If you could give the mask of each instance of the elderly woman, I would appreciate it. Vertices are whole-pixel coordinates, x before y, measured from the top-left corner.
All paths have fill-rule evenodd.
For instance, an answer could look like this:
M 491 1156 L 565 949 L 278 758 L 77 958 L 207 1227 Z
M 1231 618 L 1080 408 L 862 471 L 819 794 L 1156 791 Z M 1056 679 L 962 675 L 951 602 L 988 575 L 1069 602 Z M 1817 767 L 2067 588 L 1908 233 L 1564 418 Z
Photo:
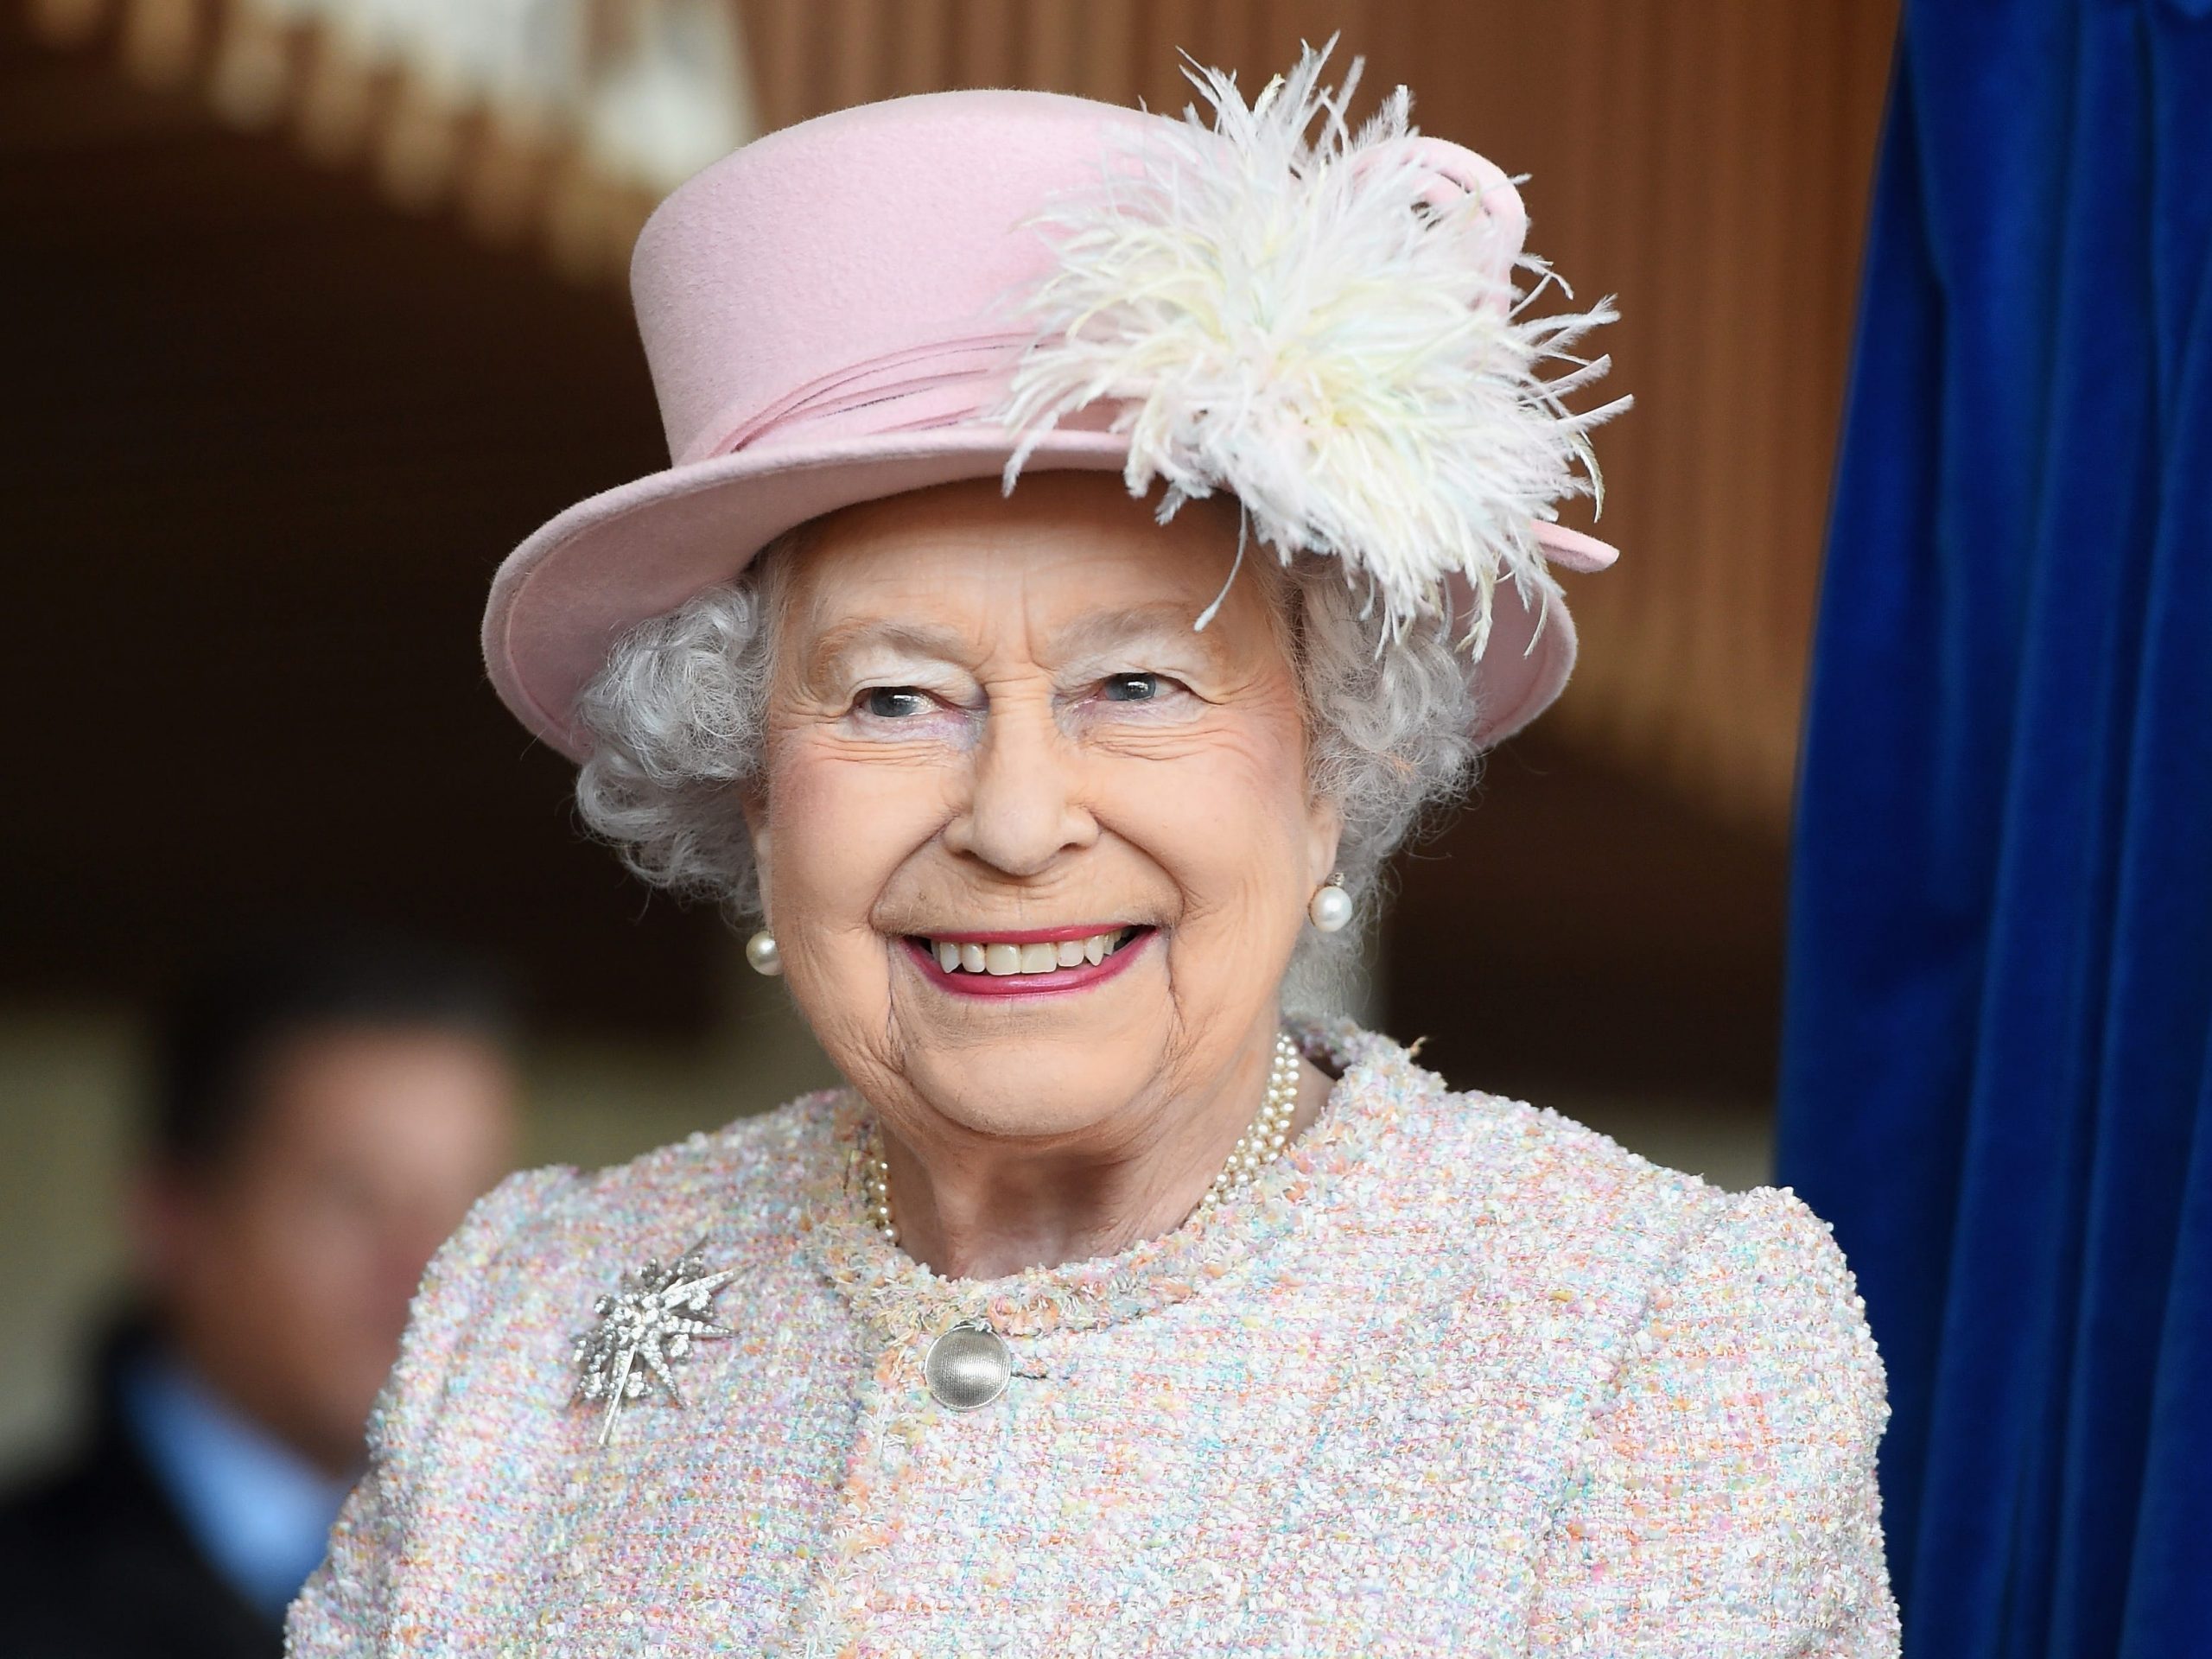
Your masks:
M 601 1173 L 526 1173 L 481 1203 L 429 1273 L 374 1427 L 375 1459 L 290 1622 L 295 1654 L 1893 1655 L 1873 1470 L 1884 1380 L 1844 1263 L 1821 1224 L 1787 1192 L 1722 1193 L 1530 1106 L 1451 1090 L 1387 1038 L 1284 1009 L 1323 1006 L 1391 849 L 1564 683 L 1575 641 L 1549 563 L 1594 569 L 1611 555 L 1552 518 L 1588 474 L 1571 342 L 1603 312 L 1534 319 L 1513 188 L 1479 156 L 1410 132 L 1402 97 L 1355 135 L 1311 56 L 1250 109 L 1217 76 L 1211 125 L 1032 93 L 962 92 L 851 110 L 763 139 L 679 189 L 641 238 L 634 286 L 676 465 L 556 519 L 502 569 L 486 627 L 494 683 L 530 728 L 580 760 L 583 813 L 641 874 L 750 918 L 752 965 L 780 976 L 847 1084 Z

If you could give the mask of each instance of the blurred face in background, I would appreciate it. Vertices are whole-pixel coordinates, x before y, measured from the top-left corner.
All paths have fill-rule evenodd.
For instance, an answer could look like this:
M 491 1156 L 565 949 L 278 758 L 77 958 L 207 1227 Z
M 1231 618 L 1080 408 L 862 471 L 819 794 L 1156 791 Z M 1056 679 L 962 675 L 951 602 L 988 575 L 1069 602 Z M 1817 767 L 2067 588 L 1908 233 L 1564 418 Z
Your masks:
M 251 1102 L 233 1143 L 203 1167 L 155 1170 L 143 1181 L 136 1210 L 143 1270 L 165 1336 L 205 1382 L 328 1474 L 347 1474 L 359 1465 L 366 1414 L 397 1355 L 411 1296 L 433 1252 L 460 1224 L 471 1203 L 512 1166 L 518 1089 L 509 1058 L 490 1038 L 432 1027 L 333 1027 L 305 1029 L 276 1041 L 248 1076 Z

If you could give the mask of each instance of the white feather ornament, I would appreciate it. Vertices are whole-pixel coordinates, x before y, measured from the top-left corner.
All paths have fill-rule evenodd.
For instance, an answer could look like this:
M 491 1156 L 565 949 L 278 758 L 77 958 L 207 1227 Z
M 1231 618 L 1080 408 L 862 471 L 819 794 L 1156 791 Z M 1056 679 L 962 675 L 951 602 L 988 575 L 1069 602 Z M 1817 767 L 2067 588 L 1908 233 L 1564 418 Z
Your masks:
M 1106 164 L 1098 184 L 1058 200 L 1034 222 L 1056 245 L 1057 269 L 1018 302 L 1031 340 L 995 416 L 1019 435 L 1004 476 L 1010 490 L 1032 448 L 1060 419 L 1102 399 L 1116 404 L 1110 428 L 1130 440 L 1124 479 L 1135 496 L 1164 481 L 1163 521 L 1186 500 L 1226 489 L 1241 501 L 1247 527 L 1286 562 L 1302 551 L 1337 556 L 1396 631 L 1447 607 L 1446 577 L 1462 575 L 1477 599 L 1466 642 L 1478 657 L 1486 644 L 1496 584 L 1510 580 L 1534 609 L 1559 594 L 1536 536 L 1564 498 L 1601 493 L 1587 433 L 1629 400 L 1577 415 L 1562 400 L 1609 366 L 1572 354 L 1583 334 L 1615 315 L 1609 302 L 1580 312 L 1529 318 L 1527 307 L 1554 279 L 1541 262 L 1519 253 L 1519 213 L 1494 214 L 1475 191 L 1447 188 L 1411 125 L 1403 87 L 1355 136 L 1344 115 L 1359 74 L 1356 60 L 1340 92 L 1319 80 L 1332 41 L 1272 84 L 1249 109 L 1230 76 L 1194 66 L 1185 72 L 1215 112 L 1210 127 L 1192 107 L 1180 122 L 1154 122 Z

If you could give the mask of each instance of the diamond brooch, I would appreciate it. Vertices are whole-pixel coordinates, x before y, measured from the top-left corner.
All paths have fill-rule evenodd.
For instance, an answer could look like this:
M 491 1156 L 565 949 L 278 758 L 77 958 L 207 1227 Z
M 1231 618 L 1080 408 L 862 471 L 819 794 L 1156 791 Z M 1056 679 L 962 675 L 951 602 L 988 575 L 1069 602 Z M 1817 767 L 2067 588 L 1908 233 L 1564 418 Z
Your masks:
M 613 1294 L 601 1294 L 593 1306 L 599 1323 L 575 1338 L 572 1357 L 578 1376 L 572 1400 L 606 1403 L 598 1443 L 609 1444 L 618 1415 L 626 1405 L 656 1389 L 681 1408 L 685 1403 L 672 1373 L 672 1363 L 686 1358 L 696 1338 L 731 1337 L 731 1329 L 703 1318 L 714 1297 L 736 1275 L 734 1270 L 709 1271 L 696 1245 L 670 1265 L 650 1258 L 641 1268 L 623 1274 Z

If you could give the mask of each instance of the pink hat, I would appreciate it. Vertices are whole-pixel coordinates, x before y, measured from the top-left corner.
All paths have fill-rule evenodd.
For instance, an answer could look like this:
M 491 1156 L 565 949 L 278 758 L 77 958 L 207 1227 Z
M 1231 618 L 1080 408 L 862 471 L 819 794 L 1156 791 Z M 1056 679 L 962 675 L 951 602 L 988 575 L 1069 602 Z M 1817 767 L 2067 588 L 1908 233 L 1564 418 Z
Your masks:
M 1126 219 L 1145 155 L 1219 140 L 1215 131 L 1086 100 L 1028 91 L 931 94 L 853 108 L 775 132 L 708 168 L 664 200 L 641 233 L 631 267 L 633 299 L 673 461 L 670 468 L 584 499 L 543 527 L 506 558 L 494 580 L 482 634 L 487 668 L 500 696 L 532 731 L 578 760 L 590 743 L 572 716 L 575 699 L 626 631 L 734 576 L 782 532 L 842 506 L 944 483 L 1027 469 L 1125 470 L 1135 485 L 1163 474 L 1184 496 L 1227 487 L 1246 502 L 1263 543 L 1356 553 L 1363 532 L 1297 506 L 1253 509 L 1268 493 L 1227 462 L 1208 467 L 1145 449 L 1144 414 L 1161 415 L 1156 385 L 1122 385 L 1092 364 L 1066 365 L 1106 391 L 1085 396 L 1039 353 L 1067 333 L 1049 314 L 1053 283 L 1084 227 L 1052 220 L 1054 208 L 1109 190 L 1105 224 Z M 1548 500 L 1575 487 L 1549 475 L 1524 491 L 1501 536 L 1542 554 L 1501 572 L 1493 635 L 1470 668 L 1480 696 L 1479 741 L 1495 741 L 1523 726 L 1558 696 L 1574 659 L 1575 634 L 1541 561 L 1601 569 L 1612 550 L 1548 522 Z M 1421 200 L 1468 193 L 1481 207 L 1492 318 L 1506 320 L 1523 221 L 1518 197 L 1497 168 L 1465 149 L 1409 136 L 1400 108 L 1392 163 L 1416 169 Z M 1435 588 L 1468 620 L 1501 569 L 1447 559 Z M 1521 384 L 1508 391 L 1549 422 L 1548 444 L 1582 454 L 1580 428 L 1606 413 L 1572 417 Z M 1180 430 L 1192 428 L 1192 411 L 1169 410 Z

